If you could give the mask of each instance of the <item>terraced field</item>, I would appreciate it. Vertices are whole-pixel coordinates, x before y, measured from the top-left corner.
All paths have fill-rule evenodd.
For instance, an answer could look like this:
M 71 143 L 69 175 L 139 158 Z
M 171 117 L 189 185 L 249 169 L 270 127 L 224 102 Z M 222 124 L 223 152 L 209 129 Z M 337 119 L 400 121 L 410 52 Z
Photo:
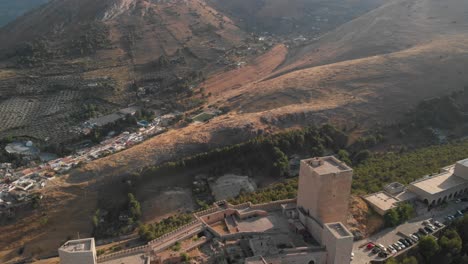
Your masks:
M 74 136 L 70 131 L 71 127 L 76 124 L 76 119 L 72 118 L 72 115 L 80 110 L 80 104 L 82 96 L 79 91 L 64 90 L 48 96 L 36 96 L 27 98 L 23 97 L 16 97 L 0 102 L 0 124 L 3 124 L 0 128 L 0 136 L 6 136 L 10 135 L 21 136 L 25 136 L 42 140 L 48 139 L 53 141 L 60 142 L 66 141 Z

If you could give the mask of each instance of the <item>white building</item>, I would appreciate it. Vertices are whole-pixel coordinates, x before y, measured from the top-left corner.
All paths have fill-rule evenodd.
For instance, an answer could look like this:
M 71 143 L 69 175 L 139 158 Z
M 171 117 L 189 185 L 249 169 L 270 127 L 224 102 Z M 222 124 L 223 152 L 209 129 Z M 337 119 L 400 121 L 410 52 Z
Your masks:
M 87 239 L 72 240 L 67 242 L 58 249 L 61 264 L 95 264 L 97 263 L 96 259 L 96 255 L 95 244 L 94 238 L 85 238 Z
M 411 183 L 407 186 L 397 183 L 393 183 L 386 186 L 383 191 L 365 196 L 363 197 L 376 212 L 383 215 L 391 209 L 396 207 L 399 203 L 412 201 L 418 199 L 427 205 L 432 207 L 440 204 L 446 201 L 455 199 L 468 191 L 468 159 L 459 161 L 453 165 L 441 169 L 439 173 L 423 177 Z

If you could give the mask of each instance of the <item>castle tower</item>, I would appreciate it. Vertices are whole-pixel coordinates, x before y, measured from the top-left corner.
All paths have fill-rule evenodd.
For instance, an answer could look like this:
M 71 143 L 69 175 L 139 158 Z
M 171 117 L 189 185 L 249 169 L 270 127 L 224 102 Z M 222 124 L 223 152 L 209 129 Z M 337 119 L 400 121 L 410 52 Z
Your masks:
M 346 223 L 351 189 L 353 170 L 344 163 L 332 156 L 324 157 L 301 160 L 298 188 L 298 197 L 297 204 L 306 214 L 322 224 L 338 222 Z
M 71 240 L 67 242 L 58 249 L 61 264 L 97 264 L 96 258 L 96 254 L 95 243 L 94 238 L 85 238 L 87 239 Z

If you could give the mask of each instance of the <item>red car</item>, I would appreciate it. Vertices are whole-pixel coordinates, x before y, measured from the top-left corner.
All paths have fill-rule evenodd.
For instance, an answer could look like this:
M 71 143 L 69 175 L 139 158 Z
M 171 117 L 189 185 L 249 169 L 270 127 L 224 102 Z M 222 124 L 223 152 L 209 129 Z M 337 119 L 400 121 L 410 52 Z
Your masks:
M 366 247 L 369 251 L 370 250 L 374 248 L 376 246 L 372 243 L 368 243 Z

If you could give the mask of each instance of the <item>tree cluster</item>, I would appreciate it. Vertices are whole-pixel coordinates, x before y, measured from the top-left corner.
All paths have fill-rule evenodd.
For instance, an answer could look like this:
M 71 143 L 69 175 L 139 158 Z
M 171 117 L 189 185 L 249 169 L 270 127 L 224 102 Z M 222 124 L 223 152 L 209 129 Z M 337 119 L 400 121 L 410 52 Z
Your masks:
M 400 204 L 395 208 L 390 209 L 385 215 L 384 218 L 386 226 L 390 227 L 394 227 L 399 225 L 405 222 L 413 217 L 414 213 L 414 208 L 411 204 L 407 203 L 404 203 Z
M 155 239 L 165 234 L 175 230 L 193 221 L 193 216 L 188 214 L 180 214 L 182 215 L 177 215 L 169 217 L 157 223 L 151 224 L 143 224 L 139 226 L 139 235 L 142 240 L 146 241 L 150 241 Z
M 126 203 L 120 207 L 110 209 L 104 213 L 104 210 L 97 210 L 92 218 L 93 228 L 93 235 L 97 238 L 113 237 L 121 235 L 126 234 L 133 231 L 137 226 L 141 217 L 141 206 L 139 202 L 132 193 L 128 193 Z

